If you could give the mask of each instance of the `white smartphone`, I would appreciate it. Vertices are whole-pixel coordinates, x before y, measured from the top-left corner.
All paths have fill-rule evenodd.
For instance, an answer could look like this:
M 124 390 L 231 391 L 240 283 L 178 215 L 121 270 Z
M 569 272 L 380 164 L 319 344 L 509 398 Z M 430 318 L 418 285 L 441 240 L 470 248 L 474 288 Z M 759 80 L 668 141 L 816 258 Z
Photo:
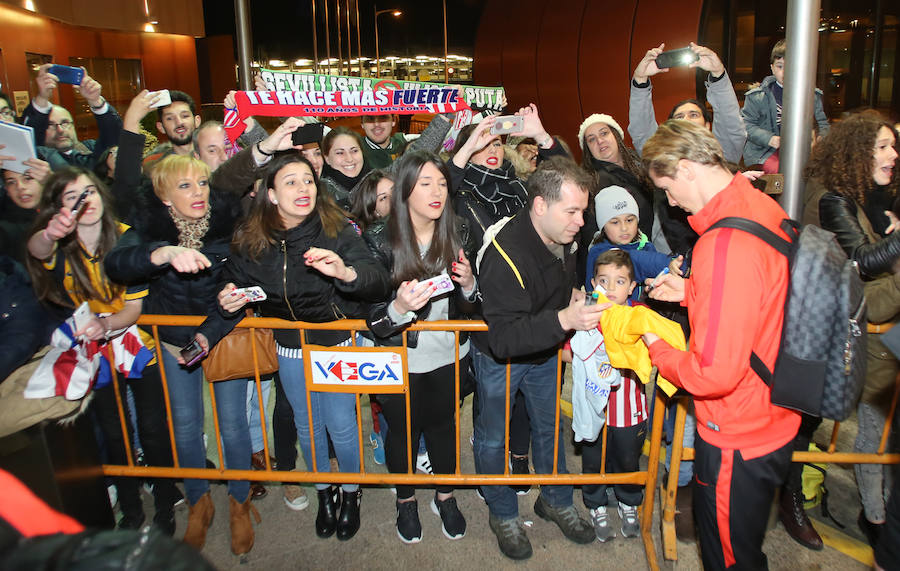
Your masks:
M 236 289 L 233 293 L 239 295 L 244 295 L 250 303 L 266 300 L 268 296 L 260 286 L 251 286 L 249 287 Z
M 84 302 L 73 312 L 73 317 L 75 325 L 75 331 L 80 331 L 84 329 L 93 317 L 93 313 L 89 307 L 88 302 Z
M 423 287 L 421 286 L 429 287 L 433 286 L 437 289 L 429 296 L 432 298 L 453 291 L 454 287 L 454 283 L 448 274 L 442 274 L 432 278 L 421 280 L 418 287 Z
M 172 101 L 171 96 L 169 90 L 166 89 L 148 93 L 151 98 L 157 96 L 158 96 L 157 101 L 150 107 L 154 109 L 170 105 Z

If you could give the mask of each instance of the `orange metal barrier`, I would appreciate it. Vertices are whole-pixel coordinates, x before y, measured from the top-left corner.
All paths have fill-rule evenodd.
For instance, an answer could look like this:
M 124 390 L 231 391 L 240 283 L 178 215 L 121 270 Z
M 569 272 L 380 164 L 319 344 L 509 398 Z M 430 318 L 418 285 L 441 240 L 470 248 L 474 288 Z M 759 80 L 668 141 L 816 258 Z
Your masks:
M 677 407 L 669 473 L 677 476 L 669 478 L 669 483 L 663 483 L 664 488 L 661 494 L 662 512 L 660 520 L 663 552 L 665 560 L 677 560 L 676 534 L 674 521 L 676 510 L 677 488 L 677 478 L 681 460 L 694 460 L 694 448 L 683 448 L 684 428 L 688 405 L 687 398 L 679 398 Z M 818 452 L 802 451 L 795 451 L 792 456 L 792 462 L 850 464 L 900 464 L 900 453 L 886 453 L 887 442 L 900 395 L 900 375 L 898 375 L 889 411 L 883 428 L 878 450 L 875 454 L 837 451 L 836 447 L 841 423 L 835 421 L 827 450 Z
M 460 407 L 456 406 L 456 469 L 454 474 L 415 474 L 411 439 L 407 438 L 408 473 L 404 474 L 368 473 L 365 466 L 360 392 L 355 393 L 361 469 L 359 473 L 327 472 L 326 481 L 337 484 L 352 483 L 375 485 L 397 485 L 432 486 L 438 484 L 458 486 L 558 484 L 580 485 L 587 484 L 636 484 L 644 486 L 644 500 L 640 509 L 641 535 L 649 567 L 654 570 L 659 569 L 651 530 L 658 472 L 658 461 L 661 441 L 665 403 L 662 393 L 657 391 L 651 424 L 648 470 L 638 472 L 611 474 L 605 473 L 605 452 L 601 474 L 558 474 L 557 457 L 565 450 L 559 450 L 558 439 L 554 439 L 553 471 L 549 474 L 512 475 L 507 462 L 502 475 L 460 473 Z M 255 382 L 263 439 L 266 470 L 236 470 L 224 468 L 224 459 L 214 390 L 209 391 L 212 408 L 219 468 L 185 468 L 179 466 L 174 437 L 170 396 L 163 359 L 158 359 L 162 381 L 174 467 L 134 465 L 117 375 L 113 372 L 113 383 L 126 449 L 127 465 L 102 465 L 103 473 L 110 476 L 187 478 L 314 483 L 324 480 L 315 463 L 315 442 L 311 437 L 313 471 L 274 471 L 271 466 L 260 375 L 254 351 Z M 355 347 L 356 332 L 367 329 L 364 320 L 344 320 L 327 323 L 294 322 L 268 318 L 244 318 L 237 327 L 306 330 L 349 330 Z M 456 402 L 460 401 L 459 337 L 461 332 L 487 331 L 484 321 L 426 321 L 413 323 L 408 330 L 429 331 L 454 331 L 456 336 L 455 381 Z M 142 315 L 137 324 L 150 328 L 158 350 L 164 350 L 159 338 L 158 326 L 196 326 L 202 324 L 204 317 L 188 316 Z M 506 427 L 505 454 L 509 457 L 510 368 L 507 364 Z M 557 367 L 557 401 L 555 421 L 555 434 L 560 430 L 561 359 Z M 405 393 L 407 428 L 411 425 L 407 375 L 404 361 L 403 386 L 394 392 Z M 379 394 L 388 392 L 374 386 L 369 392 Z M 313 425 L 311 408 L 308 401 L 309 427 Z M 404 333 L 402 350 L 406 350 L 406 333 Z M 304 341 L 301 335 L 301 347 L 312 347 Z M 601 437 L 605 439 L 607 430 L 604 426 Z

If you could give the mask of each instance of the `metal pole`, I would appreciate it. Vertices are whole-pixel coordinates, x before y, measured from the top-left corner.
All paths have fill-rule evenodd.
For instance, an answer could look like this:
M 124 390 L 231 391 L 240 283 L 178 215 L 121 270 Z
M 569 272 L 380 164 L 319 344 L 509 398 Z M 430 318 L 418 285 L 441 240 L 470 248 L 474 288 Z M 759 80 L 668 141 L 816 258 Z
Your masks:
M 318 51 L 317 30 L 316 7 L 316 0 L 311 0 L 312 16 L 312 29 L 314 54 L 314 73 L 319 74 L 319 60 Z
M 324 13 L 325 19 L 326 39 L 326 43 L 328 74 L 330 75 L 332 70 L 331 66 L 330 37 L 329 23 L 328 12 L 328 0 L 324 0 L 324 5 L 325 9 Z
M 348 75 L 352 75 L 352 42 L 350 20 L 350 0 L 345 0 L 346 25 L 347 29 L 347 42 L 348 64 Z
M 357 39 L 357 50 L 358 56 L 360 63 L 360 76 L 364 75 L 363 74 L 361 48 L 360 26 L 359 17 L 359 8 L 358 4 L 359 0 L 354 0 L 355 12 L 356 23 Z
M 443 28 L 444 50 L 444 63 L 445 79 L 445 83 L 449 83 L 448 58 L 448 46 L 447 23 L 447 15 L 446 0 L 443 0 Z
M 234 0 L 235 9 L 236 27 L 238 54 L 239 72 L 239 81 L 241 89 L 246 91 L 253 90 L 253 82 L 251 66 L 251 54 L 252 36 L 250 22 L 250 13 L 247 0 Z
M 785 188 L 780 201 L 782 206 L 791 218 L 798 219 L 801 213 L 804 191 L 803 171 L 810 153 L 812 120 L 814 111 L 814 97 L 820 0 L 789 0 L 787 5 L 785 71 L 780 160 L 781 170 L 785 176 Z
M 884 25 L 884 11 L 883 0 L 876 0 L 876 11 L 875 30 L 873 40 L 873 54 L 871 68 L 867 102 L 870 107 L 876 107 L 878 102 L 878 89 L 880 80 L 881 51 L 883 38 L 882 34 Z
M 380 81 L 380 69 L 379 46 L 378 23 L 377 18 L 378 16 L 377 5 L 373 5 L 375 33 L 376 76 L 376 81 Z
M 344 75 L 343 60 L 342 37 L 341 9 L 340 4 L 340 0 L 335 0 L 336 8 L 336 14 L 338 37 L 338 65 L 339 75 Z

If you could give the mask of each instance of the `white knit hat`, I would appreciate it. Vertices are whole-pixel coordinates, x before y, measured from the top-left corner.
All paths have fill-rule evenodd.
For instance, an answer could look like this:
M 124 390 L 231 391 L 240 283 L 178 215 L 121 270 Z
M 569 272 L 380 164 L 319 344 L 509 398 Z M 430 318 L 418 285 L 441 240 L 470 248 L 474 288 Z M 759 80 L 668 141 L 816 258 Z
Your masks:
M 638 205 L 632 195 L 623 187 L 614 185 L 605 188 L 598 193 L 595 198 L 595 214 L 598 227 L 601 231 L 606 223 L 614 217 L 624 214 L 632 214 L 637 217 L 640 218 Z
M 620 137 L 624 140 L 624 132 L 620 125 L 609 115 L 605 114 L 592 114 L 584 120 L 579 129 L 578 136 L 578 142 L 584 152 L 584 134 L 586 129 L 594 123 L 601 122 L 606 124 L 613 128 L 619 133 Z

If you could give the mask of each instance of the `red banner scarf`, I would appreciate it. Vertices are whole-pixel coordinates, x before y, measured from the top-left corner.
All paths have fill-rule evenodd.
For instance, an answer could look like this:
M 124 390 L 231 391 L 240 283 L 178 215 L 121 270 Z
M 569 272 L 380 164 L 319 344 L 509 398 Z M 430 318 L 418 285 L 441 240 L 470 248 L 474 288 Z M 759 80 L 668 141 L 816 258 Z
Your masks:
M 237 109 L 226 109 L 224 125 L 230 140 L 235 141 L 245 129 L 244 119 L 253 116 L 274 116 L 278 117 L 301 116 L 353 116 L 366 115 L 436 113 L 451 113 L 470 108 L 466 102 L 458 98 L 458 90 L 454 88 L 428 88 L 424 89 L 364 91 L 238 91 L 235 95 Z

